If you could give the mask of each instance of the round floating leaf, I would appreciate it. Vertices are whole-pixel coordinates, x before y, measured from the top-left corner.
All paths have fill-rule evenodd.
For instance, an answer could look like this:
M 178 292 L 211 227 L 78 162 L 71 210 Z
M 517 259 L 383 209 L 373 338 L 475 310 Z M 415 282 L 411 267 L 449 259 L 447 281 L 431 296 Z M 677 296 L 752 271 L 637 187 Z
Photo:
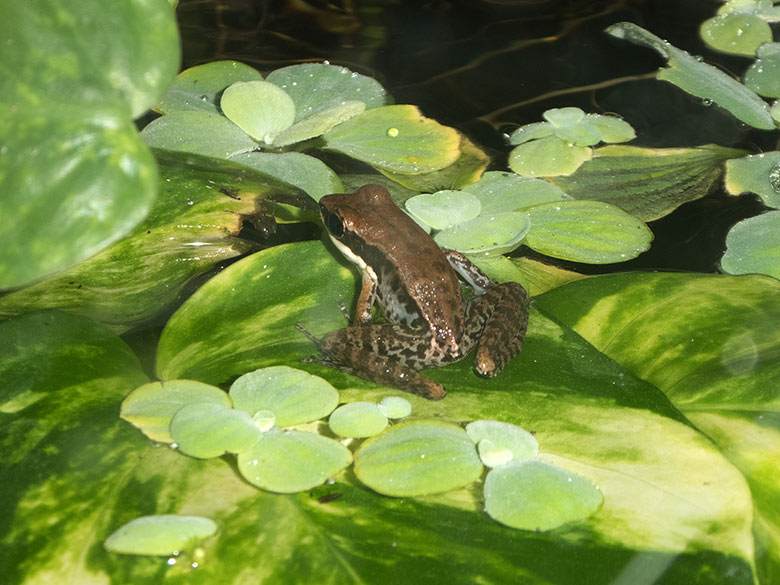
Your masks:
M 596 512 L 603 502 L 603 495 L 589 480 L 553 465 L 536 460 L 527 460 L 497 467 L 491 470 L 486 477 L 484 489 L 486 511 L 495 520 L 510 527 L 528 530 L 550 530 L 568 522 L 584 519 Z
M 531 225 L 525 239 L 526 245 L 543 254 L 562 259 L 597 264 L 620 262 L 633 258 L 649 248 L 653 235 L 644 223 L 615 206 L 597 201 L 564 201 L 559 203 L 548 203 L 529 208 L 527 212 Z
M 196 516 L 162 515 L 153 515 L 137 518 L 123 525 L 110 535 L 104 543 L 105 548 L 112 553 L 141 555 L 162 556 L 172 555 L 194 547 L 217 531 L 217 526 L 211 519 Z
M 276 418 L 273 412 L 266 410 L 260 410 L 255 413 L 252 418 L 254 423 L 261 432 L 266 432 L 270 430 L 275 426 Z
M 440 232 L 434 236 L 435 241 L 443 248 L 454 249 L 464 253 L 472 253 L 489 252 L 493 254 L 502 254 L 512 250 L 518 246 L 529 231 L 530 223 L 526 214 L 521 212 L 505 212 L 482 216 Z
M 556 128 L 555 135 L 566 141 L 579 146 L 591 146 L 600 142 L 602 138 L 600 129 L 594 124 L 586 118 L 575 125 L 562 128 Z
M 274 146 L 282 147 L 291 144 L 319 136 L 341 123 L 359 114 L 365 110 L 365 103 L 357 101 L 347 101 L 320 111 L 304 119 L 283 131 L 274 140 Z
M 343 192 L 343 187 L 338 175 L 320 160 L 314 157 L 299 152 L 273 153 L 252 152 L 232 156 L 228 159 L 260 171 L 298 187 L 316 200 L 327 194 Z
M 152 440 L 168 443 L 173 442 L 169 429 L 172 418 L 184 406 L 196 404 L 206 404 L 214 408 L 232 408 L 232 402 L 228 395 L 220 388 L 192 380 L 171 380 L 163 382 L 152 382 L 138 387 L 126 397 L 122 404 L 120 416 L 137 427 Z
M 627 122 L 615 116 L 591 114 L 587 114 L 584 119 L 589 122 L 599 129 L 602 141 L 608 143 L 621 143 L 631 140 L 636 137 L 633 127 Z
M 727 191 L 733 195 L 749 192 L 757 194 L 767 206 L 776 208 L 780 206 L 780 150 L 766 153 L 746 156 L 726 161 L 726 171 L 724 183 Z
M 223 93 L 220 104 L 222 110 L 228 118 L 252 137 L 260 141 L 270 144 L 278 134 L 292 125 L 295 115 L 295 107 L 291 98 L 281 89 L 274 84 L 263 81 L 236 82 L 228 87 Z
M 780 43 L 767 43 L 758 48 L 757 54 L 758 59 L 748 68 L 744 76 L 744 84 L 758 94 L 767 97 L 771 97 L 775 98 L 780 97 Z
M 145 142 L 152 147 L 189 152 L 217 158 L 226 158 L 232 155 L 257 149 L 258 145 L 250 136 L 235 124 L 221 115 L 199 111 L 176 111 L 153 120 L 142 130 L 141 135 Z
M 231 386 L 229 393 L 236 409 L 242 410 L 252 415 L 261 410 L 267 410 L 274 413 L 277 426 L 284 427 L 301 424 L 324 418 L 335 409 L 339 401 L 339 395 L 335 388 L 323 379 L 300 370 L 285 366 L 274 366 L 253 371 L 236 379 Z
M 512 145 L 518 145 L 530 141 L 548 137 L 554 135 L 554 126 L 548 122 L 539 122 L 521 126 L 512 132 L 512 133 L 509 137 L 509 143 Z
M 386 170 L 407 173 L 424 173 L 441 169 L 455 162 L 460 155 L 460 137 L 454 129 L 440 125 L 434 120 L 424 117 L 416 107 L 409 105 L 395 105 L 370 109 L 337 126 L 324 135 L 327 148 L 346 154 L 356 159 Z
M 727 249 L 721 261 L 721 266 L 726 273 L 737 274 L 762 273 L 780 279 L 780 229 L 780 211 L 771 211 L 745 220 L 734 225 L 727 235 L 726 240 Z
M 548 176 L 567 175 L 572 173 L 584 162 L 590 159 L 592 155 L 592 149 L 584 146 L 577 146 L 556 136 L 552 136 L 523 144 L 517 147 L 510 152 L 508 163 L 511 169 L 520 175 L 529 176 Z
M 338 407 L 331 415 L 328 422 L 331 430 L 336 434 L 343 437 L 358 438 L 373 436 L 384 430 L 388 424 L 388 418 L 377 404 L 369 402 L 354 402 Z
M 251 416 L 243 411 L 207 404 L 193 404 L 184 407 L 175 414 L 170 425 L 170 432 L 180 451 L 188 455 L 203 459 L 220 456 L 226 452 L 239 453 L 251 447 L 262 434 Z
M 411 403 L 403 397 L 390 396 L 390 397 L 383 398 L 379 404 L 380 411 L 388 418 L 393 419 L 398 419 L 403 418 L 411 414 L 412 408 Z
M 352 461 L 352 454 L 345 446 L 336 441 L 314 433 L 294 430 L 288 431 L 273 430 L 262 434 L 259 440 L 248 451 L 238 454 L 238 469 L 242 476 L 252 484 L 262 489 L 279 493 L 292 493 L 307 490 L 319 485 L 348 466 Z
M 537 456 L 539 448 L 537 440 L 529 433 L 520 427 L 509 423 L 491 420 L 479 420 L 469 423 L 466 427 L 466 431 L 470 439 L 476 444 L 481 445 L 483 441 L 489 441 L 495 450 L 508 450 L 514 460 L 530 459 Z M 483 463 L 488 466 L 494 466 L 489 464 L 482 458 Z M 484 448 L 480 446 L 480 457 Z
M 703 41 L 711 48 L 725 53 L 750 56 L 754 56 L 759 46 L 772 40 L 772 32 L 768 23 L 755 14 L 741 13 L 731 13 L 717 16 L 704 21 L 700 28 L 700 35 Z
M 445 190 L 430 194 L 423 194 L 410 198 L 405 204 L 408 211 L 414 216 L 436 230 L 443 230 L 475 218 L 479 215 L 481 207 L 480 200 L 472 194 L 460 191 Z
M 583 121 L 585 117 L 585 113 L 582 109 L 575 107 L 566 107 L 562 108 L 555 108 L 547 110 L 543 113 L 543 118 L 552 124 L 554 128 L 563 128 L 575 126 Z
M 511 172 L 492 171 L 484 174 L 478 182 L 464 187 L 463 191 L 474 195 L 481 201 L 481 214 L 485 216 L 503 212 L 514 211 L 542 203 L 570 199 L 570 197 L 559 188 L 543 180 L 520 176 Z
M 513 453 L 510 449 L 496 445 L 491 439 L 483 439 L 477 443 L 477 447 L 480 459 L 485 466 L 491 468 L 506 464 L 514 459 Z
M 219 94 L 226 88 L 236 82 L 262 80 L 262 76 L 257 70 L 250 66 L 240 62 L 228 60 L 207 63 L 189 68 L 181 72 L 168 92 L 161 100 L 156 109 L 163 113 L 168 114 L 174 111 L 197 111 L 215 114 L 221 113 L 218 107 Z
M 327 64 L 298 64 L 275 70 L 266 77 L 267 81 L 280 87 L 290 96 L 295 104 L 296 113 L 295 120 L 297 122 L 324 110 L 352 101 L 363 102 L 367 108 L 374 108 L 392 103 L 392 98 L 375 79 L 353 72 L 346 68 Z
M 462 428 L 446 423 L 429 421 L 421 422 L 415 421 L 398 424 L 379 435 L 368 440 L 356 451 L 354 470 L 360 481 L 379 493 L 396 497 L 419 496 L 444 492 L 464 486 L 476 480 L 480 475 L 483 469 L 474 445 Z

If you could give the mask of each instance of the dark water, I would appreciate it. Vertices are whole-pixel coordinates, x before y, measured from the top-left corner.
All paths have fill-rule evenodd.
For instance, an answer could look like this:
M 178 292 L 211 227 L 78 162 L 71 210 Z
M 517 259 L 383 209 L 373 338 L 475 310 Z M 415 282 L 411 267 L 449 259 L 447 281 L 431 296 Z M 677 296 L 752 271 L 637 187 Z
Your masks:
M 720 6 L 720 2 L 701 0 L 637 0 L 615 1 L 560 0 L 362 1 L 279 0 L 275 1 L 225 0 L 221 1 L 181 0 L 178 10 L 183 40 L 185 67 L 220 59 L 237 59 L 264 71 L 295 63 L 326 60 L 377 78 L 398 102 L 419 105 L 425 114 L 465 132 L 494 156 L 496 168 L 503 168 L 506 149 L 502 133 L 521 124 L 538 121 L 544 109 L 574 105 L 593 113 L 616 112 L 633 125 L 639 138 L 631 144 L 658 147 L 677 147 L 713 143 L 757 151 L 774 149 L 775 134 L 747 129 L 716 107 L 706 107 L 674 86 L 651 79 L 632 79 L 654 71 L 665 62 L 653 52 L 609 37 L 602 31 L 611 24 L 625 20 L 635 22 L 684 49 L 739 76 L 750 61 L 720 55 L 706 49 L 698 38 L 698 26 Z M 591 273 L 630 269 L 716 271 L 729 226 L 764 209 L 756 196 L 729 197 L 718 191 L 704 199 L 681 206 L 674 214 L 650 224 L 656 238 L 651 250 L 628 264 L 597 266 L 567 265 Z

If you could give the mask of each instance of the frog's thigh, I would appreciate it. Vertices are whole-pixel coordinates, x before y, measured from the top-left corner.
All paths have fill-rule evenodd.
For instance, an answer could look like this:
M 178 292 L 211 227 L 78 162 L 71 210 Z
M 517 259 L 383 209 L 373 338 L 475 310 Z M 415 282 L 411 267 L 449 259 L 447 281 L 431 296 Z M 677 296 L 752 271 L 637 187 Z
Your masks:
M 333 358 L 342 358 L 346 361 L 358 363 L 368 353 L 387 357 L 403 365 L 416 370 L 438 365 L 442 362 L 443 351 L 432 347 L 432 335 L 430 330 L 424 330 L 396 324 L 371 324 L 369 325 L 353 326 L 331 332 L 322 339 L 319 349 Z
M 524 288 L 519 283 L 510 282 L 497 285 L 472 300 L 467 310 L 466 323 L 467 335 L 470 347 L 478 339 L 479 345 L 475 361 L 475 368 L 478 374 L 485 377 L 491 377 L 499 373 L 512 358 L 520 352 L 526 332 L 530 302 Z

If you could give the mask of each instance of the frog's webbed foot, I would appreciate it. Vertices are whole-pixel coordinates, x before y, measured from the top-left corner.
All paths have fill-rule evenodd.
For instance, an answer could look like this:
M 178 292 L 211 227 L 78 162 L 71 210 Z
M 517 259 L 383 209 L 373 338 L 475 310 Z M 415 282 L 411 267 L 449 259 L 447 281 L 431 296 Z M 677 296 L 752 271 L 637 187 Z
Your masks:
M 476 373 L 483 377 L 492 377 L 499 373 L 511 359 L 517 355 L 522 348 L 527 326 L 530 304 L 527 292 L 519 283 L 507 282 L 495 286 L 487 290 L 484 294 L 474 298 L 468 309 L 466 322 L 479 331 L 480 340 L 474 364 Z M 476 332 L 469 332 L 470 336 Z

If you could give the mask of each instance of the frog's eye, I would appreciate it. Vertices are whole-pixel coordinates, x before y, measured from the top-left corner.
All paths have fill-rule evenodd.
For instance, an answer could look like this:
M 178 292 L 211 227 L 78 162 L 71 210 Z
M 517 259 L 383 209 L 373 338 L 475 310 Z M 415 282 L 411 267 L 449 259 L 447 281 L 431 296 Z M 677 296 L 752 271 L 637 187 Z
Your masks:
M 329 213 L 325 216 L 324 221 L 325 225 L 329 232 L 336 237 L 341 237 L 344 233 L 344 227 L 343 223 L 341 219 L 337 214 L 333 213 Z

